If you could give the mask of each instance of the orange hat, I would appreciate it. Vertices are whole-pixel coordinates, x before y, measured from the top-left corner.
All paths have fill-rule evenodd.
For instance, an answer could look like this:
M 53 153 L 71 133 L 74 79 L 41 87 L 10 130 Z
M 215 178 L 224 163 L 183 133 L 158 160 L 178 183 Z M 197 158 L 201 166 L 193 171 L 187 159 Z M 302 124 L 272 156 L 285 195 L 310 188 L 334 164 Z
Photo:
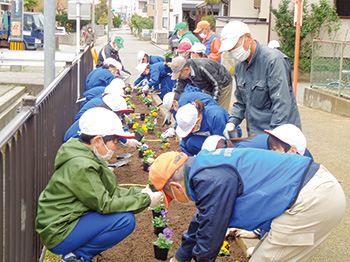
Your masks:
M 168 181 L 173 175 L 178 168 L 187 161 L 188 157 L 189 156 L 182 152 L 174 152 L 170 152 L 164 153 L 157 157 L 152 164 L 149 173 L 149 178 L 151 182 L 157 190 L 162 192 L 164 196 L 166 207 L 169 207 L 169 203 L 173 200 L 168 196 L 167 196 L 163 190 L 164 186 L 166 185 Z
M 207 21 L 200 21 L 199 23 L 198 21 L 197 28 L 192 32 L 197 33 L 203 29 L 211 28 L 210 27 L 210 23 Z

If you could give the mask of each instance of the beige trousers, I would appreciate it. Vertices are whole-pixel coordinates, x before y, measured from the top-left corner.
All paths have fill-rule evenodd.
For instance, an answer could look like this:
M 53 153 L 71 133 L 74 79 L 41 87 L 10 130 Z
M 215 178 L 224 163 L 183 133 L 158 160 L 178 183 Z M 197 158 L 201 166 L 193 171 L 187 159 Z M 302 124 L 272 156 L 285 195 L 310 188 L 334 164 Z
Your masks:
M 232 83 L 227 86 L 223 88 L 222 88 L 220 96 L 218 99 L 218 105 L 224 108 L 229 112 L 230 112 L 229 109 L 231 105 L 232 89 Z
M 338 182 L 328 170 L 326 170 L 322 165 L 314 176 L 304 187 L 300 192 L 295 204 L 281 215 L 272 220 L 271 229 L 258 244 L 249 262 L 283 262 L 306 261 L 311 256 L 311 252 L 324 241 L 341 221 L 345 214 L 346 204 L 345 196 L 343 190 Z

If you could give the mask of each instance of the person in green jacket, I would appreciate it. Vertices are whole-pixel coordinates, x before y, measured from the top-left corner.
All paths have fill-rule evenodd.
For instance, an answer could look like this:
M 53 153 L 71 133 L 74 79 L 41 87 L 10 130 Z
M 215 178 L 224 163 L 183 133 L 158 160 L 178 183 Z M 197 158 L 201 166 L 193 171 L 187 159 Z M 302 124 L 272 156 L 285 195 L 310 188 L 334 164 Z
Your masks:
M 190 31 L 189 32 L 189 28 L 187 22 L 180 22 L 175 25 L 175 29 L 173 34 L 178 36 L 180 38 L 179 43 L 180 44 L 183 42 L 187 42 L 191 44 L 192 45 L 195 43 L 200 43 L 199 39 Z
M 118 182 L 116 176 L 108 167 L 106 161 L 110 159 L 115 151 L 120 137 L 129 138 L 134 136 L 124 131 L 120 120 L 117 115 L 108 109 L 96 107 L 88 110 L 81 117 L 79 123 L 81 131 L 81 139 L 72 138 L 62 145 L 58 151 L 55 162 L 55 171 L 48 184 L 39 197 L 37 215 L 35 223 L 35 227 L 40 236 L 42 243 L 52 252 L 62 256 L 63 261 L 90 261 L 101 252 L 115 245 L 132 233 L 135 227 L 135 214 L 142 211 L 149 206 L 154 207 L 161 203 L 162 197 L 160 192 L 153 192 L 148 188 L 142 189 L 134 186 L 128 189 L 118 187 Z

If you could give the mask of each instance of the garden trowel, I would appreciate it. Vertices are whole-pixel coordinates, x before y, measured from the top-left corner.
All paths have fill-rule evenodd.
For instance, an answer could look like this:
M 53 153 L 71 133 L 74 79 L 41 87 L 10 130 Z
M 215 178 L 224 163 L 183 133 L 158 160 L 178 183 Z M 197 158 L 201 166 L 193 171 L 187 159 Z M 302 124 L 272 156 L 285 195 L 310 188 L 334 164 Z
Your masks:
M 115 168 L 120 167 L 129 163 L 131 160 L 122 160 L 124 161 L 120 161 L 113 164 L 108 164 L 108 167 L 113 167 Z
M 127 153 L 121 156 L 116 156 L 116 159 L 119 160 L 129 158 L 133 155 L 129 153 Z

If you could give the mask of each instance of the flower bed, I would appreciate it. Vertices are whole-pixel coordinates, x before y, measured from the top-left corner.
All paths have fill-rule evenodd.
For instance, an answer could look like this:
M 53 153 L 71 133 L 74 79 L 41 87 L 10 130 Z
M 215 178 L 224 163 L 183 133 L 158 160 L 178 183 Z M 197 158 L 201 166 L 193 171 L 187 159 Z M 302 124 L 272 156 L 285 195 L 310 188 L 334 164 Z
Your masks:
M 153 244 L 157 239 L 153 229 L 151 221 L 153 217 L 151 211 L 146 210 L 136 215 L 136 227 L 133 233 L 116 246 L 104 252 L 98 256 L 98 262 L 116 261 L 145 262 L 160 261 L 154 258 L 154 249 Z M 186 230 L 196 211 L 196 207 L 188 207 L 173 201 L 168 211 L 167 217 L 169 220 L 167 226 L 173 231 L 172 242 L 173 250 L 168 252 L 168 262 L 181 244 L 182 233 Z M 146 185 L 148 182 L 148 173 L 143 170 L 143 158 L 139 158 L 139 150 L 127 148 L 118 144 L 117 153 L 120 156 L 127 153 L 133 154 L 129 164 L 115 169 L 114 173 L 116 174 L 119 184 L 139 184 Z M 149 140 L 158 140 L 145 142 L 156 157 L 167 151 L 180 151 L 179 142 L 174 138 L 169 138 L 168 142 L 162 143 L 157 135 L 158 132 L 164 132 L 167 127 L 162 128 L 163 116 L 157 113 L 154 133 L 144 133 L 144 139 Z M 218 257 L 216 261 L 234 262 L 238 261 L 243 262 L 248 261 L 244 256 L 241 250 L 233 240 L 229 240 L 231 256 Z M 151 120 L 142 123 L 137 114 L 144 113 L 150 113 L 151 108 L 137 98 L 135 93 L 132 93 L 132 100 L 135 106 L 135 116 L 134 123 L 139 123 L 139 125 L 145 124 Z M 112 158 L 111 163 L 117 162 L 116 158 Z M 164 143 L 165 145 L 161 148 Z

